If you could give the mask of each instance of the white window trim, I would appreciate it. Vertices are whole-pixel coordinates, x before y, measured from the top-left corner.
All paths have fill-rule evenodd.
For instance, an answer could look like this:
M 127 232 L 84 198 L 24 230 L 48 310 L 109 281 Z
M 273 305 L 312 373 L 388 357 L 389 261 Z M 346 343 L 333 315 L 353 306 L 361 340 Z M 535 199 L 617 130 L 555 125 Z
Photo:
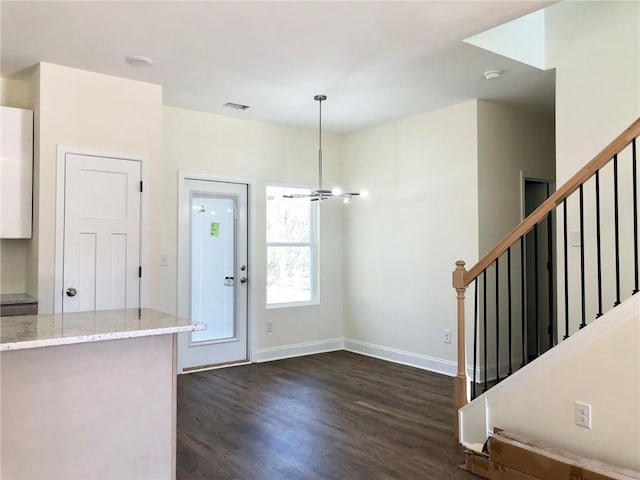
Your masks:
M 310 223 L 309 242 L 272 242 L 266 241 L 265 249 L 268 253 L 268 247 L 289 246 L 309 246 L 311 249 L 310 282 L 311 280 L 311 300 L 292 302 L 268 303 L 266 300 L 267 297 L 265 289 L 265 301 L 267 309 L 292 308 L 319 305 L 320 301 L 320 267 L 319 251 L 320 249 L 320 237 L 319 233 L 320 225 L 320 208 L 314 201 L 310 212 Z M 312 191 L 314 187 L 306 185 L 272 182 L 267 182 L 265 192 L 270 187 L 306 189 Z M 265 278 L 265 286 L 267 289 L 266 282 Z

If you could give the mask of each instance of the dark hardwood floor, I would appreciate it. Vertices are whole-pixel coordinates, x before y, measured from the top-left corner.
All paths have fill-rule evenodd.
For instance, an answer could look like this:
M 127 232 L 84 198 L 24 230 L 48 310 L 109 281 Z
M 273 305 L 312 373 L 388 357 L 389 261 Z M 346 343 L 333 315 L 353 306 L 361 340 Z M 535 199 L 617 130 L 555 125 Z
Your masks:
M 214 479 L 304 480 L 309 479 L 471 479 L 478 478 L 456 468 L 463 460 L 462 449 L 454 439 L 452 427 L 452 378 L 347 352 L 341 351 L 258 364 L 221 369 L 178 376 L 177 480 Z

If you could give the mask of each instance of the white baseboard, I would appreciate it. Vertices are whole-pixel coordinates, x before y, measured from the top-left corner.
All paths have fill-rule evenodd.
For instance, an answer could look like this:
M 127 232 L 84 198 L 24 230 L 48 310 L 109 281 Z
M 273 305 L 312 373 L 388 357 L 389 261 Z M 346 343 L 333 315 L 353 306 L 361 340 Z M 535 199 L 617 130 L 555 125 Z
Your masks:
M 301 356 L 321 353 L 340 350 L 344 350 L 344 343 L 342 338 L 324 340 L 313 342 L 309 342 L 282 346 L 259 349 L 256 350 L 253 360 L 256 362 L 263 362 Z
M 344 350 L 349 351 L 392 362 L 410 366 L 450 376 L 456 376 L 456 363 L 452 361 L 397 349 L 346 338 L 344 340 Z
M 336 338 L 327 340 L 303 343 L 260 349 L 256 350 L 253 361 L 258 362 L 263 362 L 314 354 L 335 351 L 344 350 L 396 363 L 410 366 L 449 376 L 456 376 L 456 363 L 452 361 L 369 343 L 351 339 Z

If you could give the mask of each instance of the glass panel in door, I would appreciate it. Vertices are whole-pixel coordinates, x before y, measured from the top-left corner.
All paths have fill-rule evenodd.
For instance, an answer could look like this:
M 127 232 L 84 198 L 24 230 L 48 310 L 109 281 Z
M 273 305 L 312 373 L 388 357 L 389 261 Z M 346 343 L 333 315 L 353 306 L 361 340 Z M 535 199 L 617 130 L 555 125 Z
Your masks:
M 193 321 L 207 324 L 207 330 L 192 332 L 191 343 L 218 342 L 234 339 L 236 335 L 235 316 L 234 310 L 235 302 L 234 274 L 235 254 L 235 198 L 220 197 L 197 193 L 192 193 L 191 200 L 191 317 Z

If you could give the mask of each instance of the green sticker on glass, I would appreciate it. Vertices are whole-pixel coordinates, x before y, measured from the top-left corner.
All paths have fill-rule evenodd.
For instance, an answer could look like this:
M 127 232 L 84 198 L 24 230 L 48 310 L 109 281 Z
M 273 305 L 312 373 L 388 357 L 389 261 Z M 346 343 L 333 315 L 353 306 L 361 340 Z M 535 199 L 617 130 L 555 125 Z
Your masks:
M 216 222 L 212 222 L 210 228 L 210 235 L 216 237 L 218 237 L 220 232 L 220 223 Z

